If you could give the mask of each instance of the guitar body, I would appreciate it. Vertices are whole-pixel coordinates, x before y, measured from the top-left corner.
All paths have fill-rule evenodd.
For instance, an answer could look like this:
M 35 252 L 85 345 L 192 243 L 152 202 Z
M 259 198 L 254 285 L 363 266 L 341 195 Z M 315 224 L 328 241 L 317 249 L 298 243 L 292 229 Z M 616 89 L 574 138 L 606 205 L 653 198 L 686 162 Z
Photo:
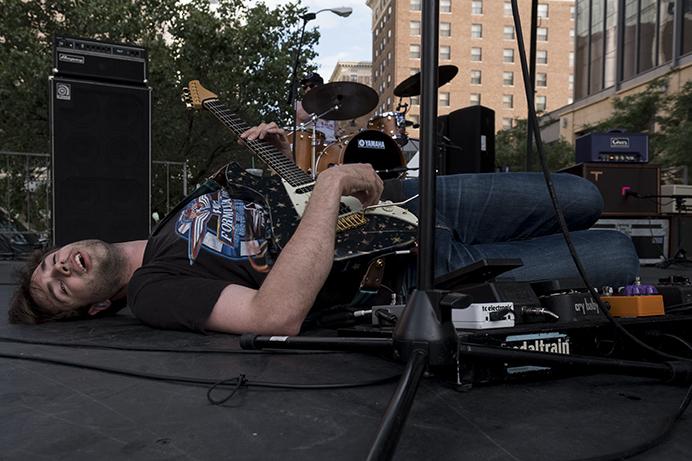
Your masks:
M 268 212 L 272 231 L 272 240 L 277 251 L 283 248 L 293 234 L 300 221 L 301 216 L 298 212 L 303 210 L 312 192 L 304 188 L 294 188 L 277 176 L 261 177 L 255 176 L 245 171 L 236 163 L 230 163 L 226 170 L 226 178 L 229 189 L 233 192 L 252 196 L 253 200 L 263 205 Z M 380 212 L 365 212 L 365 223 L 351 229 L 336 232 L 334 261 L 344 261 L 365 256 L 371 257 L 412 247 L 417 235 L 417 227 L 408 220 L 401 219 L 392 213 Z M 342 210 L 351 213 L 353 201 L 346 198 L 342 204 Z M 401 211 L 398 207 L 387 207 Z
M 263 177 L 254 176 L 243 169 L 236 163 L 230 163 L 225 172 L 227 186 L 232 195 L 246 198 L 263 206 L 267 212 L 271 256 L 276 257 L 294 233 L 304 212 L 313 189 L 314 180 L 273 146 L 262 140 L 245 140 L 244 144 L 278 175 Z M 339 215 L 337 219 L 334 261 L 343 263 L 340 268 L 360 266 L 359 260 L 368 259 L 410 248 L 414 245 L 417 235 L 417 217 L 407 210 L 390 203 L 381 203 L 363 210 L 361 204 L 356 198 L 346 196 L 341 199 Z M 190 108 L 208 110 L 238 137 L 250 127 L 218 100 L 217 96 L 202 86 L 199 82 L 193 79 L 183 91 L 183 99 Z

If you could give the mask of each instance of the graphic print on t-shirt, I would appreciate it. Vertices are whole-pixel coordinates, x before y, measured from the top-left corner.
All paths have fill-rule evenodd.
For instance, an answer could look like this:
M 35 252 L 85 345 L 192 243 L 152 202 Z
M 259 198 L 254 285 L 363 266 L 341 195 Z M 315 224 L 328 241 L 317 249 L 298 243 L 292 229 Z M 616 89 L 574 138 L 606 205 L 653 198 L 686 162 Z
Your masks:
M 192 265 L 203 248 L 216 254 L 234 260 L 246 260 L 251 257 L 262 257 L 266 250 L 266 244 L 264 224 L 264 210 L 260 205 L 242 200 L 231 198 L 226 190 L 221 190 L 203 195 L 193 200 L 185 206 L 178 216 L 176 227 L 177 234 L 188 241 L 188 261 Z

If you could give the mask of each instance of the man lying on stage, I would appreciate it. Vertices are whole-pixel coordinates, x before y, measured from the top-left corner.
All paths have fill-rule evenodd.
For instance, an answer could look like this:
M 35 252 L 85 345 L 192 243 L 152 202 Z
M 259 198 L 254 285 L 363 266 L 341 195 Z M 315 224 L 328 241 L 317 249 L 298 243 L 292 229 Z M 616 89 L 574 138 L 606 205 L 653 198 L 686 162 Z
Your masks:
M 224 188 L 194 197 L 156 233 L 147 240 L 110 244 L 94 240 L 80 241 L 50 251 L 30 261 L 9 311 L 10 322 L 34 324 L 57 319 L 99 316 L 120 309 L 126 300 L 135 316 L 150 326 L 168 329 L 213 330 L 218 332 L 297 335 L 332 267 L 339 200 L 342 195 L 356 196 L 365 206 L 378 203 L 384 184 L 369 164 L 347 164 L 327 169 L 318 176 L 314 191 L 298 227 L 269 272 L 263 269 L 253 256 L 261 254 L 265 244 L 261 227 L 263 208 L 228 194 Z M 438 209 L 435 274 L 439 276 L 483 258 L 521 258 L 525 265 L 503 275 L 523 281 L 578 277 L 558 227 L 541 174 L 530 173 L 501 173 L 446 176 L 437 177 Z M 631 240 L 621 232 L 587 230 L 599 217 L 603 200 L 593 184 L 575 175 L 555 174 L 553 180 L 578 253 L 595 286 L 621 286 L 633 281 L 640 267 Z M 273 123 L 253 127 L 241 135 L 244 140 L 264 139 L 286 152 L 289 147 L 283 131 Z M 402 180 L 400 193 L 409 198 L 417 193 L 417 180 Z M 416 201 L 407 205 L 416 214 Z

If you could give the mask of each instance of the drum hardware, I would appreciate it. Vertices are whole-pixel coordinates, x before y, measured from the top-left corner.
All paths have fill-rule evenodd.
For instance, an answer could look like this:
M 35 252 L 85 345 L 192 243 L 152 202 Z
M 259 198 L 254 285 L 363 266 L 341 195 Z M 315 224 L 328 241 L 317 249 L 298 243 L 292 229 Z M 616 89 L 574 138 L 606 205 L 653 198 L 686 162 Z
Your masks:
M 401 146 L 407 144 L 408 140 L 408 136 L 406 130 L 405 112 L 400 112 L 386 112 L 376 115 L 369 120 L 367 125 L 368 129 L 378 130 L 386 134 L 396 141 Z
M 306 94 L 302 102 L 303 106 L 308 113 L 321 113 L 326 114 L 319 117 L 328 120 L 346 120 L 358 118 L 372 111 L 377 105 L 379 98 L 376 91 L 370 87 L 356 82 L 331 82 L 313 89 Z
M 400 173 L 392 169 L 404 166 L 404 158 L 401 148 L 396 141 L 383 132 L 375 130 L 366 130 L 357 134 L 343 137 L 327 146 L 317 160 L 316 170 L 317 174 L 332 166 L 348 163 L 370 163 L 375 170 L 392 170 L 379 174 L 384 179 L 390 179 L 398 177 Z
M 421 95 L 421 73 L 419 72 L 404 80 L 395 87 L 393 94 L 400 97 L 409 97 Z M 459 70 L 457 66 L 451 65 L 442 65 L 438 67 L 438 88 L 451 81 L 457 74 Z
M 295 156 L 294 160 L 297 166 L 311 175 L 315 180 L 317 173 L 316 167 L 317 157 L 317 147 L 319 146 L 323 148 L 325 144 L 325 134 L 315 129 L 318 119 L 325 118 L 325 115 L 332 111 L 337 110 L 339 106 L 335 105 L 321 114 L 309 113 L 310 119 L 300 124 L 294 132 L 289 133 L 289 139 L 294 145 Z M 305 135 L 308 131 L 311 126 L 311 134 Z

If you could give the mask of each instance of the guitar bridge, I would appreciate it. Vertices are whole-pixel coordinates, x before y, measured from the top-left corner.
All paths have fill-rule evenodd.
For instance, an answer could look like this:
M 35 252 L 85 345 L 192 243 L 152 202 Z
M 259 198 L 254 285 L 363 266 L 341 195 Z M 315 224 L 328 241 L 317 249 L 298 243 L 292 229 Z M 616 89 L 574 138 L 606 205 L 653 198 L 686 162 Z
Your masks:
M 362 212 L 352 212 L 347 214 L 339 216 L 337 220 L 337 226 L 336 228 L 337 232 L 341 232 L 359 227 L 366 223 L 366 218 Z

